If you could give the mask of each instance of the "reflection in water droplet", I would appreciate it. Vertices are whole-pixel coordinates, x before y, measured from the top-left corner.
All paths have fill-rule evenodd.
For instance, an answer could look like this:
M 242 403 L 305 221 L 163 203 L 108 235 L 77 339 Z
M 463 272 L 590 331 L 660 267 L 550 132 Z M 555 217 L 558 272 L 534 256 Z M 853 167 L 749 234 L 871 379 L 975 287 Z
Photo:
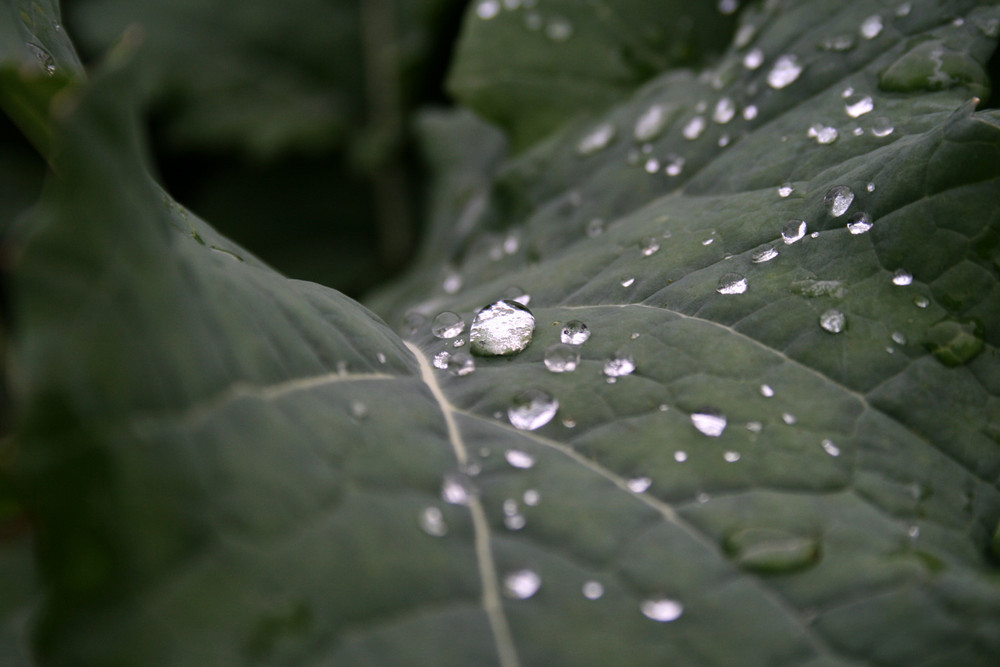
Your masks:
M 459 377 L 469 375 L 475 371 L 475 362 L 471 355 L 465 352 L 457 352 L 447 361 L 446 367 L 450 374 Z
M 895 271 L 892 278 L 892 284 L 899 286 L 907 286 L 912 284 L 913 280 L 912 274 L 904 269 L 900 268 Z
M 846 212 L 854 200 L 854 192 L 847 186 L 842 185 L 831 188 L 824 197 L 824 202 L 828 211 L 832 217 L 839 217 Z
M 628 480 L 626 483 L 627 488 L 634 493 L 644 493 L 651 486 L 652 480 L 648 477 L 639 477 Z
M 813 538 L 800 535 L 782 529 L 768 528 L 749 528 L 736 531 L 727 537 L 724 545 L 727 552 L 731 554 L 740 566 L 753 571 L 773 573 L 791 571 L 810 566 L 816 563 L 819 557 L 819 543 Z
M 440 508 L 431 506 L 424 509 L 419 516 L 419 524 L 421 529 L 429 535 L 436 537 L 444 536 L 447 532 L 447 526 Z
M 852 235 L 857 235 L 867 233 L 873 226 L 867 213 L 860 212 L 853 215 L 848 219 L 847 228 Z
M 796 219 L 792 219 L 785 223 L 781 233 L 783 240 L 785 244 L 791 244 L 797 242 L 805 236 L 807 229 L 807 225 L 805 221 Z
M 852 118 L 857 118 L 872 111 L 874 107 L 872 98 L 868 96 L 853 95 L 847 99 L 845 106 L 845 110 L 848 116 Z
M 471 494 L 471 489 L 466 477 L 455 475 L 447 475 L 444 479 L 441 494 L 443 500 L 448 503 L 456 505 L 467 505 Z
M 760 387 L 760 392 L 763 396 L 768 398 L 773 397 L 775 393 L 773 389 L 770 385 L 766 384 L 762 384 Z
M 765 57 L 764 52 L 759 48 L 753 48 L 746 53 L 743 58 L 742 63 L 745 68 L 749 70 L 756 70 L 763 64 Z
M 465 328 L 465 323 L 462 317 L 455 313 L 448 311 L 444 311 L 436 316 L 432 323 L 431 330 L 433 335 L 438 338 L 445 339 L 454 338 L 463 332 Z
M 660 248 L 660 244 L 657 238 L 653 236 L 645 236 L 640 241 L 640 249 L 643 256 L 650 256 L 656 253 Z
M 890 120 L 885 117 L 880 117 L 875 120 L 871 128 L 872 134 L 877 137 L 881 138 L 893 134 L 894 128 Z
M 509 421 L 516 428 L 522 430 L 535 430 L 549 423 L 559 409 L 559 402 L 551 394 L 539 389 L 528 389 L 515 396 L 507 411 Z
M 655 104 L 648 109 L 637 119 L 634 131 L 634 136 L 637 141 L 644 142 L 653 140 L 663 132 L 670 120 L 675 107 L 671 105 Z
M 798 63 L 798 58 L 793 54 L 785 54 L 778 57 L 773 67 L 767 75 L 767 79 L 768 85 L 775 89 L 781 89 L 791 84 L 798 78 L 802 71 L 802 65 Z
M 727 124 L 732 120 L 736 113 L 736 108 L 732 99 L 728 97 L 721 97 L 718 101 L 714 109 L 712 118 L 715 123 L 722 124 Z
M 549 371 L 556 373 L 563 373 L 575 371 L 578 365 L 580 359 L 580 355 L 576 348 L 568 344 L 562 343 L 555 343 L 547 348 L 544 355 L 544 364 Z
M 616 378 L 628 375 L 634 372 L 636 367 L 633 359 L 631 355 L 622 351 L 617 352 L 605 362 L 603 369 L 603 374 L 609 378 Z
M 883 21 L 881 16 L 876 14 L 865 19 L 860 26 L 859 31 L 862 37 L 869 40 L 873 39 L 879 35 L 883 29 Z
M 435 355 L 432 362 L 433 366 L 438 369 L 442 370 L 446 370 L 448 367 L 448 362 L 451 356 L 450 352 L 446 351 L 442 351 Z
M 742 294 L 747 291 L 748 285 L 746 278 L 742 275 L 738 273 L 727 273 L 720 278 L 718 282 L 716 291 L 721 294 L 726 295 L 731 295 Z
M 834 309 L 829 309 L 820 315 L 819 322 L 821 327 L 828 332 L 835 334 L 839 334 L 844 330 L 846 323 L 846 317 L 841 311 Z
M 583 584 L 582 590 L 583 596 L 590 600 L 596 600 L 602 597 L 604 593 L 604 588 L 602 584 L 596 581 L 588 581 Z
M 691 414 L 691 420 L 696 429 L 706 436 L 715 437 L 721 436 L 725 430 L 727 425 L 727 418 L 719 412 L 714 410 L 705 410 Z
M 536 594 L 541 585 L 541 578 L 537 573 L 531 570 L 525 569 L 513 572 L 507 575 L 504 579 L 504 593 L 509 597 L 520 600 L 524 600 L 529 598 Z
M 841 452 L 840 448 L 829 439 L 823 439 L 821 444 L 826 453 L 833 457 L 838 457 Z
M 610 144 L 616 133 L 616 127 L 610 123 L 603 123 L 595 128 L 580 140 L 577 146 L 577 152 L 581 155 L 589 155 L 601 150 Z
M 471 349 L 474 354 L 484 356 L 509 355 L 518 353 L 525 349 L 532 340 L 535 319 L 530 310 L 519 303 L 509 300 L 501 300 L 482 309 L 475 317 L 470 330 Z
M 786 183 L 778 187 L 778 195 L 782 198 L 786 198 L 794 192 L 793 187 L 790 183 Z
M 689 120 L 682 130 L 683 137 L 688 140 L 695 140 L 701 135 L 707 126 L 707 122 L 703 116 L 696 116 Z
M 654 599 L 642 601 L 640 608 L 642 613 L 649 619 L 660 622 L 670 622 L 680 618 L 683 613 L 683 605 L 675 600 L 664 598 Z
M 498 0 L 484 0 L 476 7 L 476 13 L 479 18 L 485 20 L 489 20 L 497 16 L 500 10 L 500 4 Z
M 588 326 L 584 323 L 578 320 L 569 320 L 563 327 L 560 333 L 560 339 L 562 343 L 573 345 L 580 345 L 587 341 L 591 334 Z

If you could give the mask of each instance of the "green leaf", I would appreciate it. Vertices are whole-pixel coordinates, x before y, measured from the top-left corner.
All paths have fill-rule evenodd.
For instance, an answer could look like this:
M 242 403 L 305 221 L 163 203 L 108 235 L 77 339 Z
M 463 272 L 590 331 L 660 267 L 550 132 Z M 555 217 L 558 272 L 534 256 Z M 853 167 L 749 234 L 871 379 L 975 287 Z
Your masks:
M 435 186 L 433 240 L 410 276 L 376 302 L 407 340 L 356 303 L 320 286 L 286 280 L 219 236 L 156 187 L 139 161 L 134 116 L 126 107 L 135 73 L 112 68 L 73 99 L 58 142 L 63 167 L 16 247 L 9 379 L 17 410 L 17 456 L 2 470 L 39 526 L 39 559 L 47 594 L 35 640 L 41 662 L 58 664 L 655 665 L 993 664 L 1000 655 L 1000 582 L 995 554 L 1000 513 L 1000 215 L 1000 113 L 974 110 L 1000 23 L 998 6 L 973 2 L 884 4 L 814 1 L 759 4 L 744 11 L 735 46 L 703 74 L 669 70 L 590 120 L 574 121 L 501 164 L 502 141 L 490 134 L 479 153 L 470 148 L 481 127 L 466 115 L 428 117 L 425 136 L 460 137 L 434 144 L 450 163 Z M 511 357 L 476 357 L 474 372 L 454 375 L 432 363 L 466 350 L 468 337 L 437 338 L 430 322 L 440 311 L 456 312 L 468 327 L 477 308 L 513 296 L 529 296 L 536 327 L 528 349 Z M 544 356 L 573 319 L 590 328 L 574 372 L 548 371 Z M 880 77 L 902 61 L 908 83 L 879 88 Z M 923 45 L 940 43 L 949 50 L 937 71 L 918 60 L 943 54 Z M 854 195 L 844 212 L 829 212 L 845 187 Z M 536 411 L 525 421 L 507 413 L 515 401 Z M 659 135 L 648 128 L 655 105 L 666 119 Z

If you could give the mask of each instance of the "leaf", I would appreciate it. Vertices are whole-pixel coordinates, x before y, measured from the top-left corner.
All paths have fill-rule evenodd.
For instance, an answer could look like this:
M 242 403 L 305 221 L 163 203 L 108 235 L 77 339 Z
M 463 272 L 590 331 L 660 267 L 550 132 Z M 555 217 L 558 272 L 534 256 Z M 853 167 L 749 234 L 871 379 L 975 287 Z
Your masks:
M 284 279 L 223 239 L 155 187 L 138 158 L 133 115 L 123 107 L 136 75 L 112 68 L 79 93 L 58 139 L 64 164 L 18 249 L 12 288 L 15 321 L 9 378 L 17 410 L 17 457 L 2 470 L 39 524 L 39 553 L 47 595 L 36 646 L 45 663 L 534 665 L 681 664 L 992 664 L 1000 654 L 1000 592 L 994 555 L 1000 508 L 998 218 L 1000 115 L 973 109 L 1000 16 L 995 5 L 913 3 L 908 14 L 885 4 L 875 33 L 871 3 L 767 3 L 743 14 L 745 39 L 702 76 L 669 71 L 591 122 L 575 122 L 498 166 L 495 136 L 481 155 L 453 149 L 462 166 L 437 183 L 435 211 L 462 210 L 477 194 L 483 200 L 446 244 L 439 226 L 421 265 L 382 304 L 422 300 L 385 314 L 405 328 L 405 342 L 361 306 L 328 289 Z M 470 324 L 474 310 L 514 292 L 527 293 L 536 321 L 533 343 L 514 357 L 476 357 L 474 373 L 457 376 L 433 368 L 433 357 L 463 349 L 431 333 L 430 317 L 449 309 Z M 571 319 L 590 327 L 576 371 L 547 371 L 543 357 Z M 507 407 L 529 388 L 559 400 L 554 419 L 529 431 L 511 426 Z M 674 105 L 661 135 L 634 141 L 634 125 L 655 104 Z M 949 51 L 933 80 L 912 64 L 931 42 Z M 882 91 L 879 75 L 908 57 L 904 78 L 922 89 Z M 783 88 L 766 82 L 782 54 L 803 71 Z M 635 371 L 608 378 L 604 363 L 627 354 Z M 855 195 L 842 216 L 828 213 L 840 185 Z M 765 63 L 754 71 L 741 63 L 750 49 L 761 48 Z M 849 109 L 866 97 L 874 109 L 852 119 Z M 816 49 L 849 34 L 850 50 Z M 458 115 L 453 122 L 474 137 L 476 124 Z

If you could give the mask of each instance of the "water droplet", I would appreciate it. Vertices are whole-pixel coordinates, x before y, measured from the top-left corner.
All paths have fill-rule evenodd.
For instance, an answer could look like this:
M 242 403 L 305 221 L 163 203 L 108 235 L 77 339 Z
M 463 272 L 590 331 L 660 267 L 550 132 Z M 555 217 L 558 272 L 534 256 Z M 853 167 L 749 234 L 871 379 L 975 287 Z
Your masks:
M 727 425 L 727 418 L 719 412 L 714 410 L 702 410 L 702 411 L 691 414 L 691 420 L 696 429 L 706 436 L 715 437 L 721 436 L 725 430 Z
M 754 120 L 758 114 L 758 108 L 754 105 L 751 104 L 746 106 L 743 110 L 742 115 L 745 121 L 750 121 Z
M 603 149 L 609 145 L 614 138 L 616 133 L 616 127 L 611 123 L 604 123 L 599 125 L 582 138 L 577 145 L 577 152 L 581 155 L 590 155 Z
M 759 48 L 753 48 L 746 53 L 742 59 L 742 63 L 745 68 L 749 70 L 756 70 L 762 65 L 765 59 L 764 52 Z
M 873 135 L 880 138 L 890 135 L 894 132 L 894 128 L 890 120 L 885 117 L 879 117 L 874 122 L 871 129 Z
M 922 296 L 918 296 L 914 298 L 914 303 L 918 308 L 925 309 L 929 306 L 929 301 L 926 297 Z
M 913 280 L 912 274 L 904 269 L 900 268 L 893 273 L 892 280 L 892 284 L 899 286 L 908 286 L 912 284 Z
M 482 309 L 475 317 L 470 330 L 471 349 L 474 354 L 485 356 L 508 355 L 519 353 L 529 345 L 533 335 L 535 319 L 530 310 L 521 304 L 510 300 L 501 300 Z
M 781 89 L 791 84 L 798 78 L 802 71 L 802 65 L 798 63 L 798 58 L 793 54 L 785 54 L 778 57 L 773 67 L 767 75 L 767 79 L 768 85 L 775 89 Z
M 735 13 L 739 6 L 739 0 L 718 0 L 717 8 L 720 13 L 724 15 L 729 15 Z
M 724 454 L 724 460 L 729 463 L 734 463 L 739 461 L 741 457 L 740 453 L 735 451 L 726 451 Z
M 448 367 L 448 362 L 450 359 L 451 354 L 447 351 L 442 351 L 435 355 L 432 361 L 433 366 L 438 369 L 442 370 L 446 370 Z
M 761 384 L 760 387 L 760 392 L 763 396 L 768 398 L 773 397 L 775 393 L 773 388 L 767 384 Z
M 682 172 L 685 161 L 684 157 L 671 154 L 669 157 L 669 161 L 664 171 L 669 176 L 674 177 L 678 176 Z
M 892 332 L 890 337 L 896 344 L 901 345 L 905 345 L 907 342 L 906 336 L 901 332 L 896 331 Z
M 847 99 L 845 106 L 845 110 L 848 116 L 852 118 L 857 118 L 870 112 L 874 109 L 873 99 L 869 96 L 853 95 Z
M 475 362 L 471 355 L 465 352 L 458 352 L 453 355 L 447 361 L 446 367 L 451 375 L 459 377 L 469 375 L 475 371 Z
M 850 35 L 843 34 L 824 39 L 821 44 L 821 48 L 827 51 L 836 52 L 844 52 L 854 48 L 854 38 Z
M 383 364 L 387 363 L 387 357 L 384 353 L 380 352 L 376 353 L 376 358 L 378 362 L 378 363 Z
M 556 343 L 546 348 L 544 356 L 544 364 L 549 371 L 556 373 L 563 373 L 575 371 L 579 363 L 580 355 L 575 347 L 564 343 Z
M 746 278 L 742 275 L 738 273 L 727 273 L 720 278 L 718 282 L 716 291 L 721 294 L 726 295 L 731 295 L 742 294 L 747 291 L 748 285 Z
M 660 598 L 658 599 L 651 599 L 643 601 L 640 606 L 641 612 L 649 619 L 660 622 L 670 622 L 680 618 L 683 613 L 683 605 L 678 601 L 666 598 Z
M 594 218 L 589 221 L 586 228 L 587 237 L 593 238 L 601 235 L 604 231 L 604 220 L 599 218 Z
M 683 137 L 688 140 L 695 140 L 701 135 L 707 126 L 707 123 L 704 117 L 699 115 L 691 118 L 682 130 Z
M 752 252 L 750 256 L 751 262 L 756 264 L 769 262 L 778 256 L 778 252 L 772 245 L 768 244 L 758 248 Z
M 807 229 L 807 225 L 805 221 L 797 219 L 792 219 L 785 223 L 781 233 L 783 240 L 785 244 L 791 244 L 797 242 L 805 236 Z
M 855 197 L 853 192 L 848 186 L 840 185 L 832 188 L 827 192 L 824 198 L 824 202 L 828 211 L 832 217 L 839 217 L 845 213 L 853 202 Z
M 786 412 L 782 414 L 782 418 L 783 422 L 787 425 L 793 425 L 797 422 L 797 418 L 792 414 Z
M 688 457 L 687 452 L 680 450 L 674 453 L 674 457 L 675 461 L 681 463 L 687 461 Z
M 500 11 L 500 4 L 498 0 L 484 0 L 476 7 L 476 13 L 479 18 L 483 20 L 489 20 L 497 16 Z
M 869 182 L 866 186 L 866 191 L 870 193 L 875 191 L 876 189 L 876 184 L 873 182 Z
M 551 394 L 539 389 L 529 389 L 516 395 L 507 411 L 509 422 L 516 428 L 522 430 L 535 430 L 549 423 L 557 412 L 559 408 L 559 402 Z
M 825 145 L 831 144 L 839 138 L 839 133 L 837 129 L 831 126 L 826 126 L 821 123 L 815 123 L 807 131 L 807 136 L 816 140 L 818 144 Z
M 444 479 L 441 494 L 443 500 L 449 504 L 460 505 L 467 505 L 472 492 L 469 482 L 464 476 L 454 475 L 447 475 Z
M 26 46 L 32 53 L 38 62 L 49 76 L 53 76 L 56 72 L 56 68 L 53 57 L 46 49 L 39 45 L 30 42 L 26 42 Z
M 447 532 L 447 526 L 440 508 L 431 506 L 424 509 L 419 516 L 419 525 L 422 530 L 429 535 L 436 537 L 443 537 Z
M 648 490 L 652 482 L 651 478 L 647 477 L 638 477 L 628 480 L 626 483 L 627 488 L 634 493 L 641 494 Z
M 746 426 L 747 430 L 748 430 L 754 433 L 760 433 L 763 428 L 762 422 L 757 421 L 747 422 Z
M 671 118 L 676 110 L 676 106 L 669 104 L 655 104 L 647 109 L 646 109 L 635 123 L 635 130 L 633 131 L 636 141 L 651 141 L 660 135 L 670 122 Z
M 650 256 L 656 253 L 660 248 L 660 244 L 657 238 L 653 236 L 645 236 L 640 241 L 640 249 L 643 256 Z
M 352 401 L 349 407 L 350 413 L 353 418 L 360 421 L 366 419 L 369 413 L 369 409 L 365 403 L 361 401 Z
M 872 224 L 867 213 L 863 212 L 859 212 L 852 215 L 848 220 L 846 225 L 849 232 L 853 235 L 857 235 L 866 233 L 872 228 Z
M 876 14 L 865 19 L 860 26 L 859 31 L 862 37 L 868 40 L 874 39 L 876 37 L 883 31 L 883 21 L 881 16 Z
M 587 341 L 591 334 L 588 326 L 579 320 L 569 320 L 563 327 L 560 333 L 560 339 L 562 343 L 573 345 L 580 345 Z
M 564 42 L 572 37 L 574 30 L 572 23 L 567 19 L 563 17 L 554 17 L 549 19 L 545 26 L 544 33 L 546 37 L 555 42 Z
M 794 190 L 792 185 L 790 183 L 786 183 L 778 187 L 778 195 L 782 198 L 786 198 L 792 194 Z
M 616 378 L 628 375 L 634 372 L 636 367 L 632 356 L 625 352 L 619 351 L 606 360 L 603 369 L 603 374 L 609 378 Z
M 977 322 L 970 320 L 961 321 L 950 319 L 938 322 L 929 328 L 924 339 L 924 344 L 929 350 L 940 362 L 949 367 L 956 367 L 966 364 L 978 355 L 983 350 L 982 327 Z
M 533 507 L 538 505 L 541 499 L 540 494 L 537 490 L 530 489 L 525 491 L 522 497 L 523 501 L 525 505 Z
M 509 573 L 504 579 L 504 593 L 509 597 L 520 600 L 524 600 L 529 598 L 536 594 L 540 587 L 542 582 L 540 577 L 535 571 L 524 569 Z
M 504 517 L 504 523 L 506 528 L 514 531 L 523 529 L 526 524 L 526 518 L 520 514 L 509 515 Z
M 765 528 L 749 528 L 736 531 L 726 538 L 724 546 L 740 566 L 753 571 L 774 573 L 791 571 L 812 565 L 819 559 L 819 545 L 814 538 L 801 536 L 781 529 Z
M 829 309 L 820 315 L 819 322 L 821 327 L 828 332 L 835 334 L 839 334 L 844 330 L 846 323 L 846 317 L 842 312 L 836 309 Z
M 714 109 L 712 118 L 715 123 L 722 124 L 727 124 L 732 120 L 736 113 L 736 108 L 732 99 L 728 97 L 721 97 L 718 101 Z
M 908 15 L 912 9 L 912 2 L 904 2 L 897 7 L 895 11 L 896 16 L 900 17 L 904 17 Z
M 657 158 L 651 157 L 645 162 L 644 169 L 647 173 L 652 174 L 656 173 L 660 168 L 660 163 Z
M 830 439 L 823 439 L 821 444 L 826 453 L 833 457 L 838 457 L 841 452 L 840 448 Z
M 507 462 L 513 467 L 521 469 L 531 469 L 535 464 L 535 457 L 521 450 L 515 449 L 511 449 L 506 451 L 504 455 Z
M 604 588 L 602 584 L 596 581 L 588 581 L 583 584 L 582 590 L 583 596 L 590 600 L 596 600 L 601 598 L 604 593 Z
M 630 276 L 623 276 L 620 281 L 621 287 L 630 287 L 635 282 L 635 278 Z
M 412 311 L 407 313 L 404 317 L 402 330 L 405 336 L 411 336 L 417 333 L 426 323 L 428 318 L 424 314 L 414 311 Z
M 462 333 L 465 329 L 465 323 L 462 317 L 455 313 L 448 311 L 444 311 L 436 316 L 432 323 L 431 330 L 433 335 L 438 338 L 445 339 L 450 339 L 455 337 Z

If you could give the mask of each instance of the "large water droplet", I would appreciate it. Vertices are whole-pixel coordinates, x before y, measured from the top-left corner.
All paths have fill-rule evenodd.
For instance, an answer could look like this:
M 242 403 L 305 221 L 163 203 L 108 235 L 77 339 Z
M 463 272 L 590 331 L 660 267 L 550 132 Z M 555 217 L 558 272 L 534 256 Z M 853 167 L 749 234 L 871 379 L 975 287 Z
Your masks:
M 751 254 L 750 257 L 752 263 L 765 263 L 770 261 L 777 257 L 779 253 L 772 245 L 768 244 L 755 249 Z
M 641 612 L 649 619 L 660 622 L 670 622 L 680 618 L 683 613 L 683 605 L 678 601 L 667 598 L 660 598 L 658 599 L 651 599 L 643 601 L 640 606 Z
M 827 192 L 824 198 L 824 202 L 828 211 L 832 217 L 839 217 L 846 212 L 854 200 L 855 196 L 853 192 L 848 186 L 840 185 L 832 188 Z
M 883 21 L 881 16 L 876 14 L 865 19 L 860 26 L 859 31 L 862 37 L 868 40 L 874 39 L 876 37 L 883 31 Z
M 736 106 L 732 99 L 728 97 L 723 97 L 718 100 L 712 116 L 713 121 L 719 124 L 727 124 L 732 120 L 736 113 Z
M 719 279 L 716 291 L 721 294 L 728 295 L 742 294 L 747 291 L 748 285 L 746 278 L 742 275 L 738 273 L 727 273 Z
M 471 349 L 474 354 L 485 356 L 508 355 L 519 353 L 526 348 L 532 339 L 534 329 L 535 319 L 530 310 L 519 303 L 509 300 L 501 300 L 483 309 L 476 315 L 470 330 Z
M 796 219 L 792 219 L 785 223 L 781 233 L 783 240 L 785 244 L 791 244 L 797 242 L 805 236 L 807 229 L 807 225 L 805 221 Z
M 634 130 L 634 136 L 637 141 L 644 142 L 651 141 L 661 134 L 669 123 L 676 109 L 675 105 L 659 104 L 655 104 L 648 109 L 637 119 Z
M 523 569 L 508 574 L 504 579 L 504 593 L 509 597 L 519 600 L 524 600 L 529 598 L 536 594 L 541 585 L 541 577 L 534 571 L 527 569 Z
M 692 414 L 690 416 L 692 423 L 698 431 L 705 435 L 712 437 L 720 437 L 726 429 L 727 423 L 727 418 L 721 413 L 715 410 L 706 409 Z
M 835 334 L 839 334 L 845 329 L 846 323 L 846 316 L 840 311 L 836 309 L 829 309 L 821 314 L 819 318 L 819 325 L 826 331 Z
M 852 118 L 857 118 L 872 111 L 874 106 L 871 96 L 851 95 L 845 103 L 845 110 L 848 116 Z
M 591 334 L 588 326 L 584 323 L 578 320 L 569 320 L 562 328 L 560 335 L 561 342 L 572 345 L 580 345 L 587 341 Z
M 984 346 L 982 338 L 982 326 L 977 322 L 970 320 L 959 321 L 949 319 L 936 323 L 928 329 L 924 339 L 924 344 L 933 355 L 943 364 L 950 367 L 956 367 L 966 364 L 978 355 L 982 350 Z
M 429 535 L 436 537 L 444 536 L 447 532 L 447 525 L 444 519 L 443 514 L 439 508 L 431 506 L 424 509 L 419 516 L 419 525 L 422 530 Z
M 872 224 L 870 218 L 866 212 L 859 212 L 854 214 L 849 218 L 846 226 L 849 232 L 853 235 L 857 235 L 866 233 L 872 228 Z
M 616 378 L 628 375 L 634 372 L 636 367 L 632 356 L 625 351 L 619 351 L 605 361 L 603 371 L 604 375 L 610 378 Z
M 601 150 L 608 146 L 613 139 L 616 133 L 616 127 L 611 123 L 604 123 L 599 125 L 582 138 L 577 145 L 577 152 L 581 155 L 589 155 Z
M 539 389 L 528 389 L 515 396 L 507 411 L 509 421 L 516 428 L 522 430 L 535 430 L 549 423 L 558 411 L 560 403 L 551 394 Z
M 802 65 L 798 63 L 798 58 L 793 54 L 785 54 L 778 57 L 774 65 L 767 75 L 767 79 L 768 85 L 775 89 L 781 89 L 791 84 L 798 78 L 802 71 Z
M 549 371 L 556 373 L 563 373 L 575 371 L 579 363 L 580 355 L 576 347 L 563 343 L 555 343 L 546 349 L 544 357 L 544 364 Z
M 444 311 L 436 316 L 432 323 L 431 330 L 433 335 L 438 338 L 445 339 L 450 339 L 455 337 L 462 333 L 465 329 L 465 323 L 462 317 L 455 313 L 448 311 Z
M 471 355 L 465 352 L 457 352 L 448 359 L 445 366 L 451 375 L 459 377 L 469 375 L 475 371 L 475 362 Z
M 819 545 L 814 538 L 801 536 L 781 529 L 761 528 L 751 528 L 737 531 L 726 538 L 725 547 L 740 566 L 753 571 L 771 573 L 786 572 L 813 565 L 819 558 Z
M 872 134 L 875 136 L 880 138 L 888 136 L 894 132 L 894 128 L 890 120 L 885 117 L 880 117 L 875 119 L 871 128 Z
M 682 130 L 683 137 L 688 140 L 695 140 L 702 134 L 706 127 L 707 123 L 704 117 L 699 115 L 691 118 Z

